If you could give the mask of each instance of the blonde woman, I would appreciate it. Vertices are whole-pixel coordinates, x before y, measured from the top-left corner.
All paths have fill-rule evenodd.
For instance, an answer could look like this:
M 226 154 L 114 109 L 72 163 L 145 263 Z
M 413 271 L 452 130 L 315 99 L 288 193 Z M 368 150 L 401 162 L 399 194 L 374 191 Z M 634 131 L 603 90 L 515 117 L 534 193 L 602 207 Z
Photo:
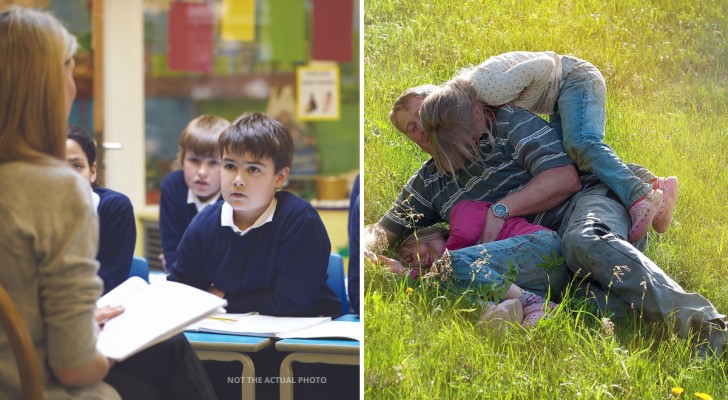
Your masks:
M 66 122 L 76 91 L 73 75 L 76 41 L 58 21 L 48 14 L 18 7 L 0 9 L 0 107 L 3 111 L 0 117 L 0 209 L 0 259 L 5 263 L 0 270 L 0 281 L 16 303 L 29 329 L 42 370 L 45 398 L 119 398 L 115 390 L 102 381 L 110 369 L 110 361 L 96 350 L 96 340 L 99 328 L 94 318 L 95 302 L 101 291 L 101 282 L 96 276 L 97 220 L 92 208 L 89 184 L 64 164 Z M 20 384 L 7 338 L 2 334 L 0 342 L 0 386 L 7 398 L 20 398 Z
M 16 304 L 27 326 L 36 351 L 42 375 L 44 399 L 118 399 L 123 398 L 144 399 L 214 399 L 215 395 L 207 377 L 184 335 L 179 335 L 115 364 L 96 349 L 99 324 L 124 312 L 119 308 L 96 309 L 96 302 L 102 290 L 102 281 L 97 276 L 98 224 L 92 201 L 89 182 L 66 165 L 66 122 L 76 91 L 73 75 L 76 41 L 58 21 L 48 13 L 16 7 L 0 8 L 0 108 L 3 112 L 0 116 L 0 202 L 0 281 Z M 20 398 L 20 381 L 7 337 L 0 333 L 0 386 L 3 398 Z

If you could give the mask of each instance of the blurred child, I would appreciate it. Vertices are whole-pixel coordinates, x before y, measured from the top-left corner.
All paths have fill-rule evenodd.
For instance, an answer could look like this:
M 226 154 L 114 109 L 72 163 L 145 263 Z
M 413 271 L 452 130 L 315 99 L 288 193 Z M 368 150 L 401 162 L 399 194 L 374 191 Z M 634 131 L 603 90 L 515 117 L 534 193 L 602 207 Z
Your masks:
M 93 202 L 99 217 L 99 248 L 96 257 L 100 264 L 98 275 L 102 278 L 104 285 L 104 294 L 113 289 L 128 278 L 136 243 L 136 223 L 132 205 L 128 197 L 121 193 L 98 186 L 96 179 L 96 145 L 87 132 L 77 126 L 69 126 L 66 141 L 66 158 L 69 165 L 83 176 L 91 185 Z
M 161 257 L 164 267 L 169 268 L 177 259 L 176 251 L 184 233 L 192 218 L 209 205 L 220 200 L 220 153 L 218 145 L 218 139 L 223 130 L 229 126 L 229 122 L 221 117 L 210 115 L 202 115 L 189 122 L 180 135 L 178 159 L 183 168 L 167 175 L 161 183 L 159 226 L 163 250 Z

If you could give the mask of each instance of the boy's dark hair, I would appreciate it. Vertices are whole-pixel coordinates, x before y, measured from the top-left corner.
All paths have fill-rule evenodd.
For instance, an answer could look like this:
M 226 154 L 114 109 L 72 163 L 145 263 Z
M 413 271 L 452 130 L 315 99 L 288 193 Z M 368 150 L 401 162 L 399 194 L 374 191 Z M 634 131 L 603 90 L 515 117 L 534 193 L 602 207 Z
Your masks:
M 96 145 L 94 141 L 86 131 L 82 128 L 78 126 L 74 125 L 69 125 L 67 131 L 67 137 L 72 140 L 79 144 L 86 156 L 90 167 L 96 160 Z
M 248 152 L 257 159 L 268 157 L 273 161 L 276 173 L 284 168 L 292 165 L 294 149 L 293 140 L 289 130 L 281 123 L 265 114 L 256 112 L 257 113 L 245 113 L 239 117 L 220 135 L 219 146 L 221 154 L 226 151 L 238 154 Z

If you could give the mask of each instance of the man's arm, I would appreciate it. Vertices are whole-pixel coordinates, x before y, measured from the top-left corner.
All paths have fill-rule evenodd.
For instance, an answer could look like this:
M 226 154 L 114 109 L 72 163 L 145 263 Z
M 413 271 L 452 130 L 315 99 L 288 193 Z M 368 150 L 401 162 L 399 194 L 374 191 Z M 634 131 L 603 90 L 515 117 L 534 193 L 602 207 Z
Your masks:
M 529 215 L 551 210 L 582 189 L 577 169 L 572 165 L 566 165 L 545 170 L 537 175 L 519 191 L 512 193 L 499 201 L 508 207 L 510 217 Z M 492 207 L 489 207 L 484 230 L 479 243 L 487 243 L 495 240 L 500 232 L 505 221 L 493 215 Z

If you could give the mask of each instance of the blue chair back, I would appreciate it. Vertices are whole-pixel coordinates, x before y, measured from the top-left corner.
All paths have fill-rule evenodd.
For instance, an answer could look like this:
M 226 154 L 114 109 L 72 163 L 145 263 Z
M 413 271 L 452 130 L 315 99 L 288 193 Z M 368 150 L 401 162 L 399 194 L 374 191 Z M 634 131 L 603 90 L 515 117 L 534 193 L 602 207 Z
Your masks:
M 328 276 L 327 280 L 327 284 L 337 295 L 342 302 L 342 308 L 343 314 L 349 314 L 349 305 L 346 287 L 345 284 L 343 256 L 332 252 L 329 259 L 327 271 Z
M 143 257 L 134 256 L 132 262 L 131 268 L 129 273 L 129 277 L 136 276 L 140 277 L 149 283 L 149 265 L 147 259 Z

